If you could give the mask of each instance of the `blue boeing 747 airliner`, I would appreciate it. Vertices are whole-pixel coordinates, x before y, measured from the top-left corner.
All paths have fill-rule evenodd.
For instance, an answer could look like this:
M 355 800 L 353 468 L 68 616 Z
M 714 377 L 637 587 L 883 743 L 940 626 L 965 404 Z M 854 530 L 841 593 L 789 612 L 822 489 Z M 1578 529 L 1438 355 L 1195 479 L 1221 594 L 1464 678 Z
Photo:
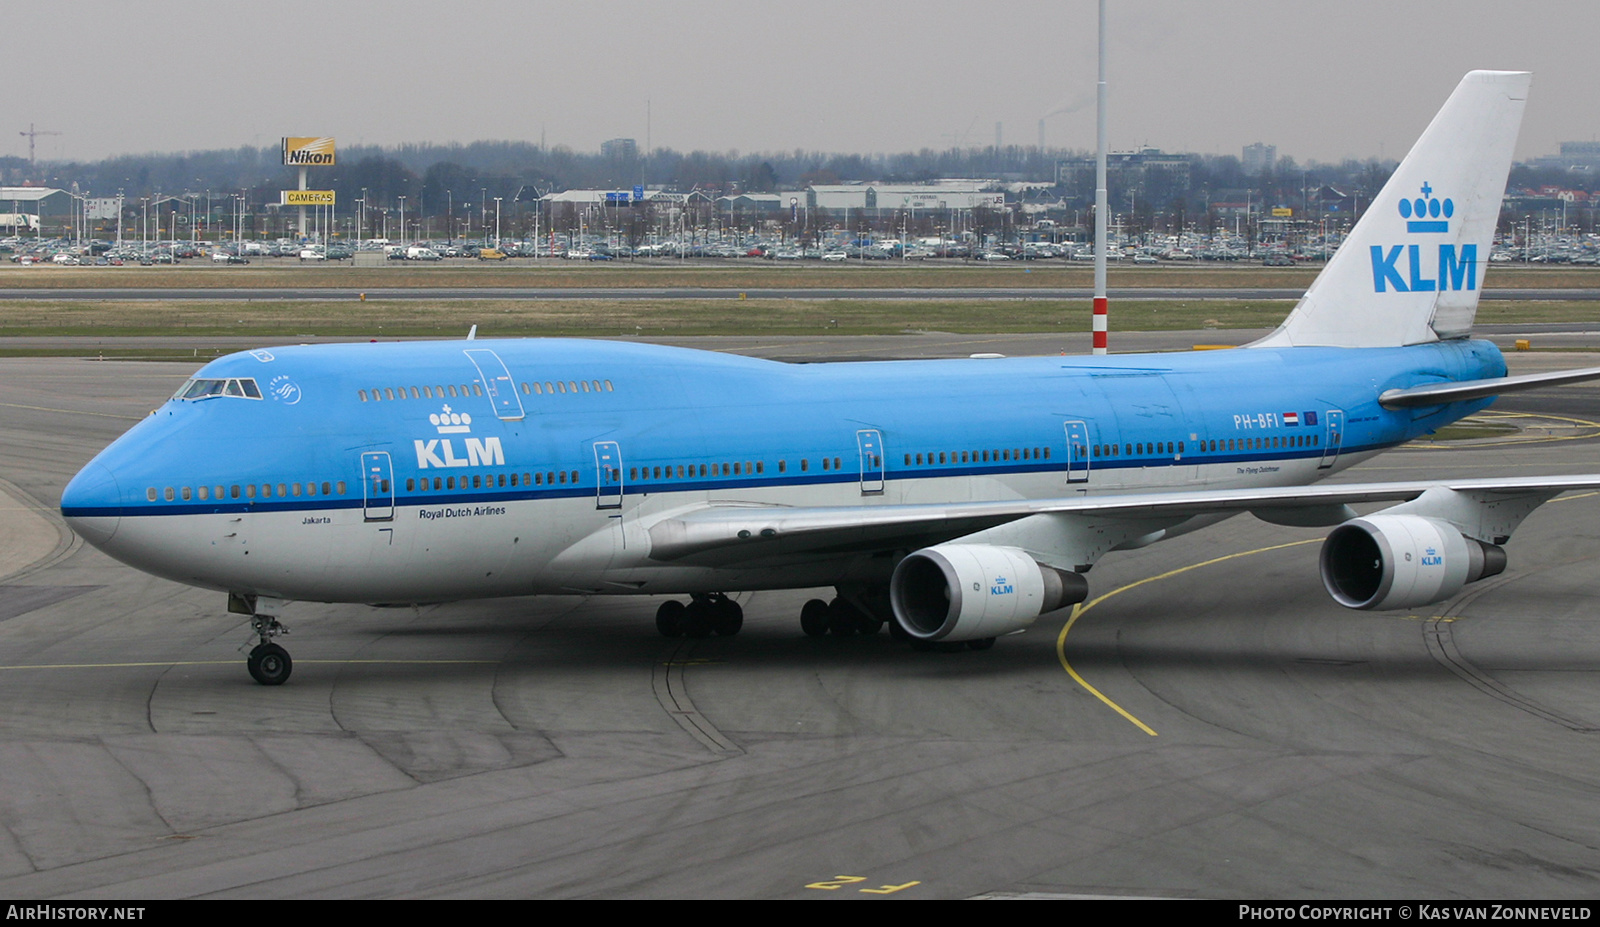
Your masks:
M 1600 369 L 1509 379 L 1497 348 L 1470 335 L 1530 75 L 1475 71 L 1464 79 L 1330 263 L 1276 333 L 1241 350 L 1178 354 L 793 365 L 665 347 L 573 340 L 477 341 L 279 347 L 230 355 L 204 366 L 167 403 L 88 463 L 63 492 L 62 514 L 82 537 L 111 556 L 158 576 L 227 593 L 229 610 L 254 616 L 250 673 L 263 684 L 281 684 L 292 671 L 276 615 L 287 600 L 395 604 L 537 594 L 680 595 L 657 610 L 664 634 L 737 633 L 743 617 L 729 592 L 834 586 L 837 598 L 808 602 L 800 620 L 807 633 L 893 630 L 919 642 L 964 642 L 977 650 L 1088 594 L 1085 573 L 1107 552 L 1146 545 L 1246 511 L 1279 524 L 1332 526 L 1321 556 L 1322 580 L 1336 601 L 1353 608 L 1409 608 L 1443 599 L 1506 566 L 1502 547 L 1527 513 L 1564 490 L 1600 486 L 1600 476 L 1312 486 L 1325 476 L 1481 409 L 1506 390 L 1600 376 Z M 1351 503 L 1396 503 L 1360 518 Z

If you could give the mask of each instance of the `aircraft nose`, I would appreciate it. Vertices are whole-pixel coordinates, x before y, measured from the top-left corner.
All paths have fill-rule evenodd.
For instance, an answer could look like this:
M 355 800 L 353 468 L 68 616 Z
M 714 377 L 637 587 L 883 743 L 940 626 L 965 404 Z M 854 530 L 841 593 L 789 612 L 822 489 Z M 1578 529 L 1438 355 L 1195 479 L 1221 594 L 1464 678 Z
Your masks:
M 120 523 L 121 492 L 115 477 L 110 470 L 98 462 L 91 461 L 71 480 L 63 492 L 60 511 L 68 525 L 81 537 L 96 547 L 102 547 L 112 539 Z

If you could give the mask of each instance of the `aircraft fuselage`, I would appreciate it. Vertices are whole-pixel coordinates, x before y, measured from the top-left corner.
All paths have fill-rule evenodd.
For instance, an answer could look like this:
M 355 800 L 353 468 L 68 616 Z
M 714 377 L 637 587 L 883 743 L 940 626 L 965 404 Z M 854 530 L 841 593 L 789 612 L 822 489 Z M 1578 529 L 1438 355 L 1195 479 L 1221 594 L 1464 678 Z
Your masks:
M 294 600 L 398 603 L 540 593 L 675 593 L 886 582 L 896 558 L 844 550 L 728 563 L 652 558 L 651 526 L 679 511 L 711 505 L 876 506 L 1306 484 L 1484 407 L 1490 400 L 1392 412 L 1374 400 L 1386 389 L 1504 376 L 1504 360 L 1490 342 L 1463 340 L 1399 348 L 1287 348 L 1169 354 L 789 365 L 728 355 L 625 343 L 529 340 L 367 344 L 277 348 L 222 357 L 203 368 L 187 388 L 99 455 L 66 489 L 61 508 L 76 530 L 108 553 L 151 573 L 201 587 Z

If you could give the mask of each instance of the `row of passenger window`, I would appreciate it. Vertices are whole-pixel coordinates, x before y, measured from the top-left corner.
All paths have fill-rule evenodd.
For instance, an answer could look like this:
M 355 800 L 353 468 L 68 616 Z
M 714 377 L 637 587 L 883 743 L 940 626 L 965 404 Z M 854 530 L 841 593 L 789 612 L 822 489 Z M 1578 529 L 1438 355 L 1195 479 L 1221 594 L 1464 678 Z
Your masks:
M 544 381 L 541 389 L 541 383 L 537 381 L 531 382 L 523 382 L 519 385 L 524 395 L 548 395 L 569 393 L 608 392 L 614 391 L 612 381 L 607 380 L 573 381 Z
M 325 482 L 289 483 L 238 484 L 192 487 L 188 486 L 156 488 L 147 487 L 147 501 L 154 502 L 161 500 L 170 501 L 194 501 L 250 499 L 286 498 L 306 496 L 311 497 L 336 495 L 342 496 L 347 493 L 346 481 L 323 481 Z
M 1185 441 L 1165 442 L 1132 443 L 1120 446 L 1115 444 L 1105 445 L 1097 445 L 1093 447 L 1094 456 L 1099 457 L 1141 456 L 1149 454 L 1181 454 L 1185 452 Z
M 370 392 L 365 389 L 358 390 L 358 397 L 361 402 L 395 401 L 408 399 L 458 398 L 483 395 L 481 384 L 475 382 L 471 384 L 454 385 L 375 387 Z M 522 382 L 519 387 L 524 395 L 550 395 L 570 393 L 614 392 L 612 381 L 608 380 Z
M 349 491 L 345 481 L 326 481 L 319 483 L 238 484 L 213 486 L 147 487 L 147 501 L 194 501 L 344 496 Z M 553 471 L 540 473 L 476 474 L 470 478 L 470 489 L 526 486 L 578 484 L 580 477 L 579 471 Z M 469 488 L 469 479 L 464 475 L 460 477 L 409 478 L 405 481 L 407 492 L 423 492 Z M 381 492 L 389 492 L 388 480 L 381 480 L 373 487 Z
M 964 451 L 909 453 L 904 455 L 905 465 L 910 466 L 1039 460 L 1051 459 L 1051 447 L 1043 447 Z M 1320 447 L 1320 435 L 1312 432 L 1300 435 L 1206 440 L 1199 441 L 1199 452 L 1231 452 L 1245 450 L 1263 450 Z M 1092 452 L 1095 457 L 1106 458 L 1133 456 L 1182 454 L 1186 452 L 1186 441 L 1175 441 L 1093 445 Z
M 719 463 L 633 467 L 629 468 L 629 481 L 683 479 L 705 477 L 753 475 L 765 475 L 765 461 L 721 462 Z M 823 471 L 836 471 L 842 469 L 842 459 L 838 457 L 824 457 L 819 459 Z M 788 472 L 787 459 L 780 459 L 777 463 L 776 472 L 783 475 Z M 810 468 L 810 458 L 803 458 L 798 461 L 800 472 L 808 472 Z M 615 471 L 608 471 L 608 478 L 615 479 Z
M 392 401 L 408 399 L 457 398 L 483 395 L 480 384 L 471 384 L 430 386 L 373 387 L 370 401 Z M 361 402 L 369 401 L 368 390 L 358 390 L 358 396 Z
M 905 465 L 912 466 L 943 464 L 993 462 L 1001 462 L 1050 459 L 1051 451 L 1049 447 L 937 452 L 905 454 Z
M 580 477 L 579 471 L 549 471 L 551 472 L 498 474 L 473 474 L 470 479 L 470 489 L 512 488 L 524 486 L 563 485 L 579 483 Z M 405 483 L 407 492 L 443 491 L 469 488 L 469 477 L 463 476 L 408 478 Z
M 1296 435 L 1225 439 L 1207 439 L 1199 442 L 1197 453 L 1219 453 L 1253 450 L 1271 450 L 1320 447 L 1320 435 L 1315 432 Z M 1187 450 L 1185 441 L 1171 442 L 1158 442 L 1097 445 L 1093 447 L 1093 455 L 1100 458 L 1157 454 L 1183 454 Z

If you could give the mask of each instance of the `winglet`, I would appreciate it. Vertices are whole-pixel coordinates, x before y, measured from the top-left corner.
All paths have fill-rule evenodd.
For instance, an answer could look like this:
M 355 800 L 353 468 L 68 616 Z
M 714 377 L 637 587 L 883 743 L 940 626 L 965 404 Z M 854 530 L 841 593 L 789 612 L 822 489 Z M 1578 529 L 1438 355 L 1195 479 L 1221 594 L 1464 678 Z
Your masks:
M 1470 334 L 1531 77 L 1527 72 L 1473 71 L 1466 75 L 1292 313 L 1275 332 L 1250 347 L 1306 346 L 1390 347 L 1429 342 Z

